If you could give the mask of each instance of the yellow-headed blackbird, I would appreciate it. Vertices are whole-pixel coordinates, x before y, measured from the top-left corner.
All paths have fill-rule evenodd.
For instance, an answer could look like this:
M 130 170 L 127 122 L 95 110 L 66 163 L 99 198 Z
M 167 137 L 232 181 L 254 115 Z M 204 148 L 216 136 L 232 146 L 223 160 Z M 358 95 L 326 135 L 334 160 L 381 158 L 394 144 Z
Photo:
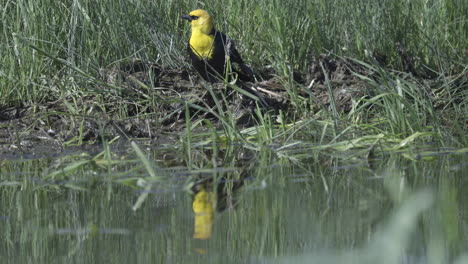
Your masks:
M 252 80 L 253 76 L 253 72 L 244 62 L 236 49 L 232 40 L 224 34 L 215 30 L 212 18 L 207 11 L 199 9 L 191 12 L 187 15 L 181 17 L 187 20 L 191 23 L 191 36 L 188 45 L 188 50 L 194 67 L 204 79 L 210 82 L 215 82 L 225 77 L 227 60 L 238 64 L 240 69 L 239 78 L 243 80 Z

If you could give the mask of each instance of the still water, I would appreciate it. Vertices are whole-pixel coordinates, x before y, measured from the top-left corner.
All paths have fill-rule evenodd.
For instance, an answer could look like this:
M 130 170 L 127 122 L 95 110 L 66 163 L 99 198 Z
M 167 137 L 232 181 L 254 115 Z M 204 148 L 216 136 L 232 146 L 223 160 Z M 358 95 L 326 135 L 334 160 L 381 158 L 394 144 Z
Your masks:
M 60 155 L 44 154 L 40 156 L 6 157 L 1 158 L 0 185 L 0 249 L 1 263 L 360 263 L 468 263 L 468 196 L 465 191 L 468 186 L 468 159 L 466 153 L 453 150 L 411 154 L 381 154 L 371 161 L 360 154 L 314 155 L 299 161 L 276 157 L 274 151 L 267 151 L 260 154 L 218 153 L 216 157 L 203 152 L 192 154 L 190 158 L 150 149 L 145 150 L 152 172 L 143 163 L 131 150 L 101 153 L 94 151 L 72 150 Z

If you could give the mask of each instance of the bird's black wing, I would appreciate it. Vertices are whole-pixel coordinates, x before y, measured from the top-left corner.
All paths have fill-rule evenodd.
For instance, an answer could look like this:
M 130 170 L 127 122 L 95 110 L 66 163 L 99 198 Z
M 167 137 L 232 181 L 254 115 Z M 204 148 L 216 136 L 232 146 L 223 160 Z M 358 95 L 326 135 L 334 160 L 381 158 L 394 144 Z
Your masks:
M 253 80 L 254 76 L 253 70 L 248 66 L 245 64 L 235 46 L 234 41 L 223 33 L 221 32 L 216 32 L 215 41 L 215 43 L 222 43 L 223 45 L 224 54 L 228 55 L 230 61 L 238 64 L 240 68 L 240 79 L 244 80 L 245 81 L 249 81 Z
M 215 43 L 221 43 L 223 47 L 225 54 L 227 54 L 232 62 L 242 64 L 244 63 L 239 53 L 235 47 L 234 41 L 223 33 L 217 31 L 216 34 L 215 39 Z

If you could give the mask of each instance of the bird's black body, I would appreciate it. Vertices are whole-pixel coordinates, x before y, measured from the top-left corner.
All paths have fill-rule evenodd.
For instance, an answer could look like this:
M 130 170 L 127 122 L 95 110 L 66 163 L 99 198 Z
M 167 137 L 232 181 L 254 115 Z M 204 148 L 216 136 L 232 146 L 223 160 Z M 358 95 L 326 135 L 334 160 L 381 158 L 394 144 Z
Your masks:
M 243 66 L 247 67 L 244 63 L 240 55 L 234 45 L 233 41 L 227 37 L 224 33 L 213 30 L 212 34 L 216 37 L 214 38 L 213 51 L 213 56 L 209 59 L 204 59 L 199 57 L 193 50 L 189 42 L 187 48 L 191 58 L 192 64 L 199 74 L 206 80 L 211 82 L 215 82 L 225 77 L 226 69 L 227 57 L 231 63 L 236 63 L 241 65 L 241 71 Z

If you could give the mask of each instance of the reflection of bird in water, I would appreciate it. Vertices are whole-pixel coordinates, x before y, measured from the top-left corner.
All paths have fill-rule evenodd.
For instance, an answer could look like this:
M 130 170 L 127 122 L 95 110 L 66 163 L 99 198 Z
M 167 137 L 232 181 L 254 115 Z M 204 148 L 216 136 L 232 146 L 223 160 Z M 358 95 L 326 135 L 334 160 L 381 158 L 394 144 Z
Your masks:
M 215 196 L 212 191 L 208 191 L 202 186 L 199 191 L 194 195 L 192 206 L 195 215 L 194 230 L 193 238 L 198 239 L 207 239 L 211 237 L 213 227 L 214 211 L 216 204 Z
M 228 183 L 227 179 L 223 177 L 218 184 L 214 187 L 211 179 L 202 181 L 193 185 L 190 189 L 194 192 L 192 206 L 195 215 L 194 230 L 193 238 L 202 240 L 209 239 L 212 235 L 214 215 L 216 211 L 219 212 L 223 211 L 228 208 L 234 208 L 236 204 L 235 193 L 244 183 L 243 176 L 241 179 L 234 181 Z
M 234 171 L 225 171 L 213 169 L 213 174 L 207 175 L 196 174 L 192 176 L 191 180 L 185 188 L 193 195 L 192 207 L 194 214 L 194 229 L 193 238 L 199 240 L 207 240 L 212 236 L 214 224 L 214 217 L 216 212 L 221 212 L 227 209 L 232 209 L 236 207 L 238 192 L 246 182 L 247 176 L 251 174 L 256 163 L 252 162 L 254 155 L 247 151 L 238 151 L 233 156 L 223 153 L 217 153 L 217 157 L 223 157 L 223 160 L 219 160 L 217 164 L 230 164 L 228 166 L 238 168 Z M 203 153 L 207 155 L 209 160 L 213 159 L 212 152 L 208 151 Z M 201 252 L 207 249 L 198 248 L 196 251 Z

